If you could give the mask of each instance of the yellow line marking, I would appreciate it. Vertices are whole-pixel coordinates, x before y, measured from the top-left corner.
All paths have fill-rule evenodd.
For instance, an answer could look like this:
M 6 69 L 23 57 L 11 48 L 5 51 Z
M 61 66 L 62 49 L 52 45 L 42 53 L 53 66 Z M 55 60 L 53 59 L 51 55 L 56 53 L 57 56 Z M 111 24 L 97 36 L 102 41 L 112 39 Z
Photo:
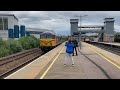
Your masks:
M 56 57 L 51 64 L 47 69 L 42 75 L 40 78 L 41 79 L 43 79 L 47 73 L 54 63 L 58 57 L 60 53 L 61 53 L 64 48 L 65 47 L 63 47 Z
M 108 57 L 104 55 L 102 55 L 101 53 L 98 52 L 99 52 L 91 48 L 91 47 L 87 45 L 90 49 L 97 53 L 97 54 L 115 66 L 116 66 L 117 68 L 120 69 L 120 66 L 116 65 L 115 63 L 112 62 L 113 60 L 110 58 L 108 59 Z M 111 62 L 110 60 L 112 60 Z M 109 59 L 111 59 L 109 60 Z

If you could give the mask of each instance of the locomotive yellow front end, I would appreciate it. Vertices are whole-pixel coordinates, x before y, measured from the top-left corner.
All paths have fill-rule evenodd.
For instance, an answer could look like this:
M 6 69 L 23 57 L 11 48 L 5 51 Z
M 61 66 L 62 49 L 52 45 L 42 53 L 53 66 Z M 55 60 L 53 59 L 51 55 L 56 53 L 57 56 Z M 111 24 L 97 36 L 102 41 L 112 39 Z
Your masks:
M 40 39 L 40 47 L 53 47 L 57 44 L 56 43 L 55 39 L 52 39 L 49 38 L 45 39 Z
M 40 35 L 40 47 L 42 51 L 46 51 L 50 50 L 56 46 L 56 42 L 55 35 L 53 32 L 45 32 L 41 34 Z

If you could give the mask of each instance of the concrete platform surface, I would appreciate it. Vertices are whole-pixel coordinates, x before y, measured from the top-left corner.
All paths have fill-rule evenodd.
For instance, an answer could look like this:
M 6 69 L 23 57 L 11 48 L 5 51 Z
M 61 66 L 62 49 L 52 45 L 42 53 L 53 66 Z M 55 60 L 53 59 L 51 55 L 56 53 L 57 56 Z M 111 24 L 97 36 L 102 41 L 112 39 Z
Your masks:
M 44 55 L 29 65 L 28 65 L 24 68 L 11 75 L 4 79 L 120 79 L 120 56 L 115 55 L 107 51 L 103 50 L 99 48 L 86 43 L 82 42 L 82 47 L 80 51 L 80 52 L 84 53 L 82 54 L 78 52 L 78 56 L 73 56 L 74 61 L 76 66 L 72 67 L 72 63 L 70 59 L 68 59 L 68 62 L 66 67 L 64 66 L 65 54 L 65 48 L 64 43 L 53 50 L 49 52 L 47 53 L 49 54 Z M 88 58 L 84 57 L 87 56 Z
M 88 47 L 86 43 L 82 43 L 82 47 L 81 52 L 83 53 L 88 57 L 94 62 L 101 67 L 102 67 L 102 68 L 105 72 L 101 71 L 100 68 L 99 68 L 85 57 L 85 56 L 79 53 L 78 56 L 73 56 L 75 63 L 75 67 L 72 67 L 70 59 L 67 66 L 66 67 L 64 66 L 65 54 L 65 47 L 62 52 L 57 59 L 53 65 L 46 74 L 43 79 L 109 79 L 107 78 L 112 79 L 120 79 L 120 69 L 115 66 L 106 60 L 95 52 L 89 48 Z M 107 74 L 108 76 L 105 75 L 106 72 Z
M 34 79 L 37 75 L 38 73 L 42 71 L 45 66 L 55 57 L 62 48 L 64 45 L 63 44 L 54 49 L 43 55 L 32 62 L 19 70 L 5 78 L 6 79 Z

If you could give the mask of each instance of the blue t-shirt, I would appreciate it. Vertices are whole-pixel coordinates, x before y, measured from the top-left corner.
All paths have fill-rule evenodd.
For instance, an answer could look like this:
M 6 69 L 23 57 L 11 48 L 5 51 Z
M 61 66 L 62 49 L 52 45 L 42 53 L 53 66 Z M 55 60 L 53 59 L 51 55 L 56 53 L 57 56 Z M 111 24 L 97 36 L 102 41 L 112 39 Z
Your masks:
M 69 53 L 73 53 L 73 51 L 74 43 L 72 41 L 71 43 L 67 42 L 65 44 L 66 48 L 66 52 Z

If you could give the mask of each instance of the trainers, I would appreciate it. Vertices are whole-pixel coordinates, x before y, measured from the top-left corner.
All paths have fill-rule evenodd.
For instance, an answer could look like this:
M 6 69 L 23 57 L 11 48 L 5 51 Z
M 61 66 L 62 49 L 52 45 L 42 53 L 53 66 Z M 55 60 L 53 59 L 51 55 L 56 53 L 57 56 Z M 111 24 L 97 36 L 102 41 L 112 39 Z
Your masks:
M 67 66 L 65 63 L 64 66 Z
M 74 67 L 74 64 L 71 65 Z

